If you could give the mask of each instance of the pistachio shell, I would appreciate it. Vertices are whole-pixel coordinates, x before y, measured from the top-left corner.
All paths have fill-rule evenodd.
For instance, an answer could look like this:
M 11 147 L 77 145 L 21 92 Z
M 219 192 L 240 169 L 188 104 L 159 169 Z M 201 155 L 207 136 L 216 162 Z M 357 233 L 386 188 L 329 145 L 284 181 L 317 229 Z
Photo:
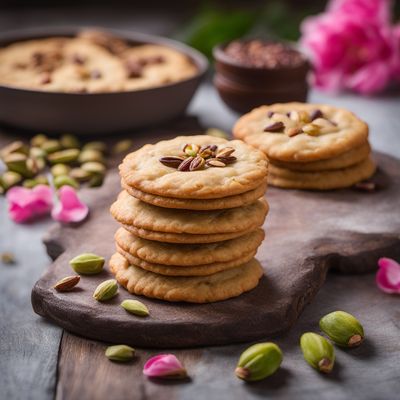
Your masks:
M 63 150 L 55 152 L 47 156 L 50 163 L 54 164 L 61 163 L 71 163 L 77 160 L 79 156 L 80 152 L 78 149 L 65 149 L 67 150 Z
M 281 350 L 276 344 L 269 342 L 265 343 L 261 343 L 251 346 L 246 350 L 241 355 L 235 371 L 236 376 L 247 381 L 257 381 L 265 378 L 276 372 L 282 361 L 283 356 Z
M 88 150 L 83 150 L 80 154 L 78 160 L 80 163 L 93 162 L 91 161 L 96 162 L 104 163 L 104 158 L 103 153 L 97 150 L 91 149 L 86 149 Z
M 114 297 L 118 292 L 118 285 L 116 280 L 114 279 L 109 279 L 99 284 L 93 294 L 93 298 L 98 301 L 100 302 L 102 301 L 106 301 Z
M 80 274 L 89 275 L 97 274 L 102 272 L 105 261 L 104 257 L 102 257 L 92 253 L 83 253 L 73 258 L 69 262 L 74 271 Z
M 105 354 L 107 358 L 113 361 L 121 362 L 125 362 L 129 361 L 133 359 L 136 350 L 129 346 L 125 345 L 113 345 L 115 346 L 111 346 L 106 349 Z
M 80 146 L 80 143 L 78 139 L 75 135 L 69 134 L 65 134 L 61 136 L 60 141 L 62 147 L 66 149 L 72 149 L 76 148 L 77 150 Z
M 27 155 L 29 154 L 29 150 L 27 146 L 21 141 L 15 141 L 7 145 L 0 150 L 0 157 L 3 158 L 10 154 L 14 153 L 18 153 L 22 154 Z
M 102 152 L 102 153 L 106 153 L 107 151 L 107 146 L 104 142 L 98 141 L 87 142 L 83 147 L 82 150 L 83 151 L 90 149 L 96 150 Z
M 38 182 L 34 179 L 27 179 L 23 181 L 23 186 L 26 188 L 32 188 L 38 185 Z
M 132 147 L 133 145 L 133 141 L 130 139 L 127 139 L 119 141 L 113 146 L 112 153 L 116 155 L 125 153 L 129 151 Z
M 355 347 L 361 344 L 364 339 L 364 331 L 362 326 L 358 320 L 355 317 L 348 313 L 343 311 L 335 311 L 324 316 L 319 323 L 321 329 L 333 342 L 341 346 L 348 347 Z
M 80 168 L 74 168 L 70 170 L 69 175 L 71 178 L 75 179 L 79 182 L 84 182 L 90 179 L 92 175 L 88 172 Z
M 35 173 L 29 169 L 27 165 L 27 160 L 28 160 L 26 155 L 19 153 L 11 153 L 4 157 L 4 162 L 9 170 L 12 171 L 16 172 L 20 174 L 25 177 L 32 177 Z
M 97 187 L 103 186 L 102 185 L 104 180 L 104 176 L 100 174 L 96 174 L 92 176 L 92 177 L 89 181 L 88 186 L 92 188 Z
M 62 147 L 59 141 L 54 139 L 49 139 L 45 141 L 40 145 L 40 148 L 44 150 L 47 154 L 50 154 L 55 152 L 61 150 Z
M 37 147 L 41 147 L 42 144 L 48 140 L 47 136 L 43 134 L 38 134 L 33 137 L 32 137 L 30 142 L 31 144 L 31 146 Z
M 56 164 L 55 165 L 51 167 L 51 174 L 55 177 L 63 175 L 68 175 L 70 171 L 71 168 L 65 164 L 61 164 Z
M 2 176 L 1 174 L 0 180 L 2 187 L 6 190 L 7 190 L 11 187 L 16 185 L 21 182 L 23 178 L 22 175 L 16 172 L 12 171 L 5 171 Z
M 46 158 L 47 153 L 42 149 L 39 147 L 32 147 L 29 152 L 29 156 L 33 158 Z
M 89 162 L 82 164 L 81 167 L 84 170 L 92 174 L 104 174 L 106 171 L 106 169 L 104 165 L 98 162 Z
M 332 370 L 334 363 L 335 358 L 334 349 L 331 343 L 327 339 L 322 336 L 311 332 L 302 334 L 300 341 L 300 345 L 303 352 L 303 355 L 308 364 L 309 364 L 314 368 L 321 372 L 328 373 Z
M 129 299 L 122 301 L 121 305 L 126 311 L 132 314 L 140 316 L 148 316 L 149 312 L 148 308 L 144 304 L 139 301 L 130 299 Z
M 58 175 L 60 176 L 56 176 L 54 180 L 54 186 L 58 189 L 66 185 L 70 186 L 76 189 L 79 189 L 79 183 L 74 179 L 66 175 Z

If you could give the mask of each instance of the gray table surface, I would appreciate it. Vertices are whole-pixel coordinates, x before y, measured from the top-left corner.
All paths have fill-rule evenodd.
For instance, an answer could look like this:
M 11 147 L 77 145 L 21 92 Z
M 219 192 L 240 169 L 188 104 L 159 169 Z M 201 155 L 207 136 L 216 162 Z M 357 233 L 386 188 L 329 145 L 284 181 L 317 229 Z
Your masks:
M 165 397 L 181 399 L 238 399 L 242 398 L 313 399 L 399 399 L 400 387 L 400 327 L 399 296 L 384 295 L 375 287 L 374 274 L 359 276 L 343 276 L 330 274 L 326 283 L 312 304 L 308 306 L 293 329 L 286 334 L 274 339 L 281 347 L 284 353 L 284 359 L 281 370 L 272 378 L 249 386 L 233 377 L 232 370 L 245 345 L 203 348 L 200 362 L 191 366 L 192 382 L 164 387 Z M 62 333 L 60 329 L 34 314 L 30 304 L 30 289 L 50 262 L 41 243 L 41 236 L 52 222 L 47 220 L 30 225 L 15 225 L 7 218 L 5 198 L 0 198 L 0 251 L 11 251 L 16 254 L 18 264 L 11 266 L 0 265 L 0 399 L 50 399 L 56 396 L 57 364 L 58 350 Z M 341 308 L 357 315 L 364 325 L 368 340 L 360 348 L 349 351 L 338 350 L 336 371 L 330 376 L 321 376 L 305 364 L 298 346 L 299 337 L 304 331 L 317 330 L 318 321 L 322 314 Z M 362 98 L 351 94 L 334 97 L 312 92 L 310 100 L 343 106 L 352 110 L 369 123 L 371 130 L 371 143 L 374 148 L 400 158 L 400 99 L 398 95 L 384 95 L 373 98 Z M 204 84 L 190 106 L 189 113 L 197 115 L 204 126 L 212 126 L 230 130 L 237 116 L 225 107 L 209 84 Z M 29 14 L 0 14 L 0 27 L 7 29 L 36 24 L 31 21 L 50 21 L 51 13 L 36 14 L 36 20 Z M 164 33 L 169 31 L 168 24 L 162 19 L 153 32 Z M 131 27 L 129 17 L 125 21 L 121 15 L 122 20 L 108 26 Z M 146 392 L 151 394 L 156 383 L 145 381 Z M 83 12 L 83 18 L 76 23 L 92 23 L 90 18 Z M 371 232 L 373 229 L 373 210 L 371 210 Z M 132 399 L 139 398 L 139 394 L 132 393 Z M 143 23 L 140 30 L 149 31 Z

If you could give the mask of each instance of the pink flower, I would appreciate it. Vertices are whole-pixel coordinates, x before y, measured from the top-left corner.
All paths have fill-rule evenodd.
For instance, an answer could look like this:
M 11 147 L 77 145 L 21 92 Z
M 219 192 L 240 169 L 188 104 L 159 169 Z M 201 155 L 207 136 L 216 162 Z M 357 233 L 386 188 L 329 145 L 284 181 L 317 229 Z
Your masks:
M 74 188 L 70 186 L 62 186 L 58 192 L 59 198 L 59 202 L 56 204 L 51 213 L 53 219 L 62 222 L 79 222 L 85 219 L 88 215 L 89 209 L 84 203 L 80 201 Z
M 143 370 L 143 374 L 149 377 L 164 378 L 184 378 L 187 376 L 187 372 L 175 355 L 171 354 L 160 354 L 149 359 L 145 364 Z
M 38 185 L 32 189 L 28 189 L 23 187 L 14 187 L 9 190 L 6 195 L 9 204 L 8 211 L 11 219 L 18 223 L 25 222 L 46 214 L 50 211 L 53 203 L 52 200 L 52 191 L 47 185 Z
M 391 80 L 398 64 L 396 60 L 396 40 L 395 31 L 390 25 L 390 2 L 386 0 L 331 0 L 325 13 L 305 19 L 302 24 L 302 36 L 301 43 L 304 48 L 309 51 L 314 68 L 312 82 L 317 87 L 330 91 L 337 91 L 343 89 L 349 89 L 364 94 L 371 94 L 383 90 Z
M 383 291 L 387 293 L 393 293 L 400 294 L 400 266 L 395 260 L 388 258 L 379 258 L 378 263 L 379 269 L 376 276 L 376 282 L 378 287 Z

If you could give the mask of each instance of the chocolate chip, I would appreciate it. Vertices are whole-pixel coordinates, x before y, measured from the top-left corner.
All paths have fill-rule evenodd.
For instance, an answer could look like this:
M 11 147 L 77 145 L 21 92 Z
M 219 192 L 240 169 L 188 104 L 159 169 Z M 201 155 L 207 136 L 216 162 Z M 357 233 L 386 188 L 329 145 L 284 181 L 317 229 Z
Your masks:
M 79 54 L 75 53 L 72 57 L 72 62 L 79 65 L 83 65 L 86 61 L 86 58 L 83 56 Z
M 264 128 L 264 132 L 281 132 L 283 131 L 285 127 L 283 123 L 284 122 L 278 121 Z
M 127 73 L 128 78 L 138 78 L 142 76 L 142 66 L 135 60 L 131 59 L 126 61 L 125 66 Z
M 268 111 L 267 116 L 270 118 L 275 114 L 274 111 Z

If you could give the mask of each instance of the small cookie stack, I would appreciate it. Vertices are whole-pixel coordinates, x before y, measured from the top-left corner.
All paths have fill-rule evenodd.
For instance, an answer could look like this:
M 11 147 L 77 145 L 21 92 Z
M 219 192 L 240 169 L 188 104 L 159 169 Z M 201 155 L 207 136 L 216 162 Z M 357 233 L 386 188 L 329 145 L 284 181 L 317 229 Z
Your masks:
M 125 157 L 120 167 L 121 182 L 123 189 L 115 203 L 111 206 L 111 214 L 122 226 L 117 231 L 115 237 L 117 251 L 110 260 L 110 268 L 118 281 L 132 293 L 170 301 L 182 301 L 202 303 L 224 300 L 241 294 L 254 288 L 263 274 L 261 265 L 253 258 L 264 237 L 264 232 L 261 228 L 268 212 L 268 205 L 263 197 L 267 184 L 267 160 L 263 153 L 238 140 L 229 142 L 223 139 L 202 135 L 201 136 L 179 137 L 152 145 L 147 145 Z
M 348 110 L 341 109 L 326 105 L 297 103 L 287 103 L 258 107 L 239 119 L 233 129 L 234 136 L 263 151 L 267 156 L 270 162 L 268 180 L 271 185 L 284 188 L 319 190 L 328 190 L 349 187 L 359 182 L 369 178 L 374 174 L 376 167 L 370 156 L 371 149 L 368 140 L 368 126 Z

